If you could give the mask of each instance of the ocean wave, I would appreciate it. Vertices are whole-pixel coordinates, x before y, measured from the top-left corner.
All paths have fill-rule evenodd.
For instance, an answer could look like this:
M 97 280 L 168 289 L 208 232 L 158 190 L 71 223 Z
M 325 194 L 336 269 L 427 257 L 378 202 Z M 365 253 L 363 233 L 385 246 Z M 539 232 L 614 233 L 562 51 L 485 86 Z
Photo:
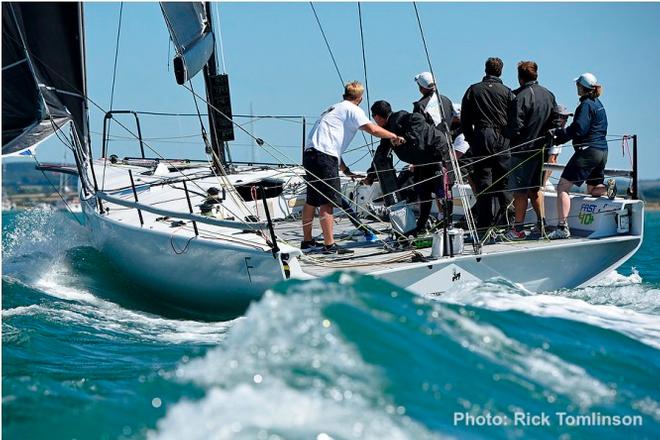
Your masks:
M 660 302 L 660 290 L 637 283 L 638 274 L 633 273 L 630 278 L 614 273 L 607 277 L 610 281 L 604 282 L 601 287 L 591 287 L 538 294 L 530 294 L 497 281 L 465 283 L 454 287 L 441 297 L 431 297 L 438 301 L 463 305 L 470 305 L 499 311 L 514 310 L 537 316 L 562 318 L 586 323 L 603 328 L 617 331 L 655 348 L 660 348 L 660 316 L 657 312 Z M 623 279 L 631 281 L 628 285 L 624 283 Z
M 90 328 L 103 337 L 121 339 L 130 336 L 143 340 L 149 340 L 162 343 L 181 344 L 194 343 L 208 345 L 216 344 L 223 340 L 227 331 L 236 321 L 218 322 L 206 322 L 177 319 L 169 319 L 148 313 L 125 308 L 115 303 L 105 300 L 82 288 L 66 286 L 60 282 L 61 273 L 44 273 L 42 279 L 31 285 L 25 284 L 18 280 L 12 282 L 22 288 L 48 298 L 62 300 L 4 309 L 1 316 L 6 320 L 25 315 L 38 316 L 49 321 Z
M 600 363 L 616 362 L 625 378 L 627 368 L 637 367 L 638 379 L 654 383 L 655 364 L 639 367 L 639 360 L 654 350 L 624 337 L 616 337 L 588 323 L 572 324 L 572 320 L 536 316 L 529 312 L 435 301 L 409 293 L 373 278 L 348 274 L 337 274 L 325 279 L 306 282 L 287 282 L 267 293 L 263 300 L 251 306 L 244 320 L 236 323 L 220 346 L 208 351 L 204 357 L 181 363 L 172 376 L 174 380 L 193 383 L 207 391 L 202 400 L 183 400 L 171 406 L 150 435 L 154 438 L 178 438 L 186 428 L 190 438 L 251 438 L 274 435 L 286 438 L 313 438 L 321 434 L 334 438 L 382 438 L 379 430 L 368 425 L 373 420 L 406 438 L 458 434 L 449 414 L 462 409 L 476 415 L 510 413 L 512 408 L 543 408 L 548 410 L 582 412 L 595 408 L 623 408 L 635 412 L 632 401 L 642 401 L 646 397 L 619 377 L 601 371 Z M 606 352 L 584 350 L 582 340 L 572 337 L 578 330 L 595 343 L 610 337 Z M 305 424 L 285 423 L 298 415 L 309 422 L 308 431 L 297 431 Z M 317 421 L 316 405 L 328 407 L 328 419 Z M 352 431 L 356 423 L 368 430 L 360 437 Z M 554 335 L 548 330 L 563 326 L 567 328 Z M 512 296 L 510 286 L 496 287 Z M 337 408 L 336 418 L 333 412 L 339 401 L 348 411 Z M 516 300 L 539 298 L 516 295 Z M 215 414 L 217 422 L 203 415 Z M 248 412 L 247 407 L 267 410 Z M 640 358 L 629 356 L 636 349 Z
M 206 356 L 180 365 L 174 375 L 179 381 L 190 381 L 208 390 L 201 401 L 183 401 L 176 404 L 158 424 L 158 430 L 151 433 L 150 438 L 179 438 L 186 431 L 186 438 L 270 438 L 273 434 L 285 438 L 432 438 L 437 436 L 406 416 L 404 407 L 396 404 L 381 393 L 385 384 L 378 369 L 363 360 L 358 350 L 344 338 L 336 323 L 323 314 L 345 289 L 343 284 L 315 280 L 301 285 L 293 284 L 287 296 L 268 291 L 262 300 L 250 307 L 246 317 L 232 328 L 222 345 L 208 352 Z
M 634 266 L 631 271 L 630 275 L 624 275 L 620 273 L 616 270 L 609 272 L 599 279 L 594 282 L 590 284 L 590 287 L 613 287 L 640 284 L 644 281 L 643 280 L 637 269 Z

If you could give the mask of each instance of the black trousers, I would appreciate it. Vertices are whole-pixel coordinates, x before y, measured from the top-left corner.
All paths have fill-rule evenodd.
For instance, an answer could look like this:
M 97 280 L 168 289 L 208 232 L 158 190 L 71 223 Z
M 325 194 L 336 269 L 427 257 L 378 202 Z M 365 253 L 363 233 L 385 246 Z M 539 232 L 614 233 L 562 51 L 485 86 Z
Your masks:
M 385 206 L 391 206 L 396 203 L 395 196 L 396 192 L 399 188 L 392 158 L 387 152 L 377 150 L 373 160 L 373 165 L 377 177 L 380 183 L 382 193 L 385 195 L 383 199 Z
M 511 194 L 508 190 L 508 177 L 510 153 L 502 153 L 508 146 L 505 138 L 497 131 L 491 127 L 484 127 L 475 129 L 475 135 L 470 144 L 470 148 L 473 153 L 473 162 L 471 176 L 477 192 L 477 200 L 473 211 L 476 218 L 476 225 L 478 229 L 486 229 L 493 225 L 496 219 L 501 219 L 512 199 Z M 494 199 L 498 202 L 498 206 L 494 209 L 493 204 Z
M 433 199 L 433 194 L 440 198 L 442 191 L 443 178 L 440 166 L 436 164 L 430 165 L 415 166 L 414 170 L 415 190 L 420 203 L 419 207 L 420 213 L 416 224 L 415 235 L 424 230 L 432 209 Z

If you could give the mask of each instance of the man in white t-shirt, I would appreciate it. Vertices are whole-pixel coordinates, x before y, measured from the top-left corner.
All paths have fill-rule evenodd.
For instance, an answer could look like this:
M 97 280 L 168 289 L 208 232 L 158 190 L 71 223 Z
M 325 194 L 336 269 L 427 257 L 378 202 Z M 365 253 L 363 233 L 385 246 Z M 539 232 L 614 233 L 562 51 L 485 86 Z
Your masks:
M 322 250 L 325 254 L 345 254 L 353 252 L 339 246 L 334 242 L 333 233 L 334 220 L 333 215 L 334 206 L 341 207 L 341 192 L 339 174 L 339 168 L 347 175 L 351 175 L 350 171 L 340 158 L 353 139 L 358 129 L 362 130 L 376 137 L 390 139 L 393 144 L 400 145 L 405 140 L 371 122 L 359 105 L 362 100 L 364 88 L 359 82 L 354 81 L 346 84 L 342 101 L 328 108 L 320 117 L 310 132 L 303 156 L 303 165 L 306 171 L 307 193 L 302 218 L 304 238 L 300 248 L 305 252 Z M 325 245 L 321 246 L 312 237 L 313 217 L 318 206 L 320 221 Z

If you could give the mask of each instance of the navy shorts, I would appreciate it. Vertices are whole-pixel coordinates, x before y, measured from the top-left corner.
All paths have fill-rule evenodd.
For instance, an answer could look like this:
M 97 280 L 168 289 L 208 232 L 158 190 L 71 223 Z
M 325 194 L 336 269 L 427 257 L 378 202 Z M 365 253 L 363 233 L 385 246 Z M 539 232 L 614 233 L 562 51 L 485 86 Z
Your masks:
M 534 152 L 515 153 L 511 155 L 509 170 L 510 170 L 509 179 L 509 190 L 518 193 L 525 193 L 531 190 L 539 189 L 542 185 L 543 179 L 543 155 L 541 151 L 532 151 Z
M 607 161 L 608 154 L 608 150 L 591 147 L 584 149 L 578 149 L 570 159 L 561 175 L 561 177 L 571 182 L 578 187 L 582 185 L 585 181 L 589 185 L 598 185 L 604 183 L 604 172 Z
M 337 207 L 341 206 L 341 191 L 339 173 L 339 159 L 312 148 L 304 151 L 303 156 L 303 165 L 306 171 L 305 179 L 307 183 L 306 203 L 316 207 L 329 204 Z

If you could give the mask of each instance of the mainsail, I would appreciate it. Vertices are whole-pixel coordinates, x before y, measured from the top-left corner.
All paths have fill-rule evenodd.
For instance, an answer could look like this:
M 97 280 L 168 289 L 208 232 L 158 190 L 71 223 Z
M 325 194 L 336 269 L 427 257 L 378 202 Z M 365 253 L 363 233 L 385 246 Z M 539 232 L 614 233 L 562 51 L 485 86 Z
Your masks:
M 85 95 L 86 91 L 84 58 L 83 17 L 81 3 L 21 3 L 2 3 L 3 26 L 2 47 L 2 155 L 16 155 L 26 152 L 61 128 L 68 122 L 73 122 L 77 140 L 82 147 L 78 154 L 86 155 L 88 150 L 88 125 Z
M 176 79 L 178 84 L 182 85 L 197 74 L 205 65 L 213 53 L 215 44 L 214 37 L 209 25 L 204 5 L 200 2 L 160 2 L 161 8 L 164 17 L 172 40 L 176 48 L 177 54 L 173 62 Z

